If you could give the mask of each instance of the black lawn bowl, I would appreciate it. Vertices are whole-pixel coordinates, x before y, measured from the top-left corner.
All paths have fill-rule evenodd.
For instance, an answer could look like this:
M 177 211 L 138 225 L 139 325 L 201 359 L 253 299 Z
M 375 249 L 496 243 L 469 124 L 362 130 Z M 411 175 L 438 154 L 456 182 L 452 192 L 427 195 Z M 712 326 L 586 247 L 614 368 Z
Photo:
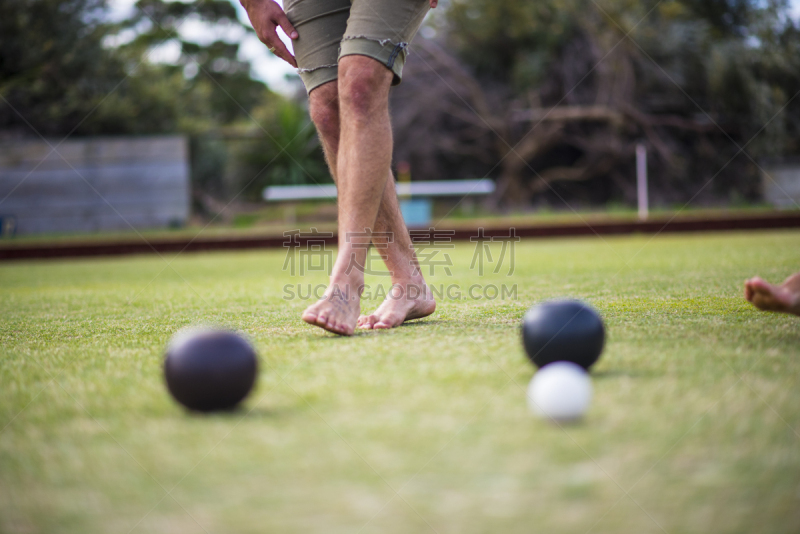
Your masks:
M 254 349 L 247 340 L 233 332 L 221 330 L 207 330 L 190 333 L 178 334 L 168 348 L 164 364 L 164 373 L 168 389 L 174 398 L 180 403 L 191 410 L 205 412 L 221 410 L 231 410 L 247 396 L 253 387 L 257 374 L 257 357 Z
M 568 361 L 579 365 L 588 370 L 599 358 L 604 346 L 605 332 L 603 322 L 595 310 L 582 302 L 571 300 L 558 300 L 543 303 L 532 307 L 526 314 L 523 320 L 523 341 L 526 352 L 531 361 L 538 367 L 557 361 Z

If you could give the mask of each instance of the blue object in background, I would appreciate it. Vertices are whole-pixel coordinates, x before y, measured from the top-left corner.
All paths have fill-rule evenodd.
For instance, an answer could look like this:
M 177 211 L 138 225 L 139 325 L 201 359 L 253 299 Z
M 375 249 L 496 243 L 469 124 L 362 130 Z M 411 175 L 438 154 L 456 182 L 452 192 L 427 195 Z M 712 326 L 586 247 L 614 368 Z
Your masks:
M 12 237 L 15 235 L 16 227 L 16 221 L 15 217 L 6 215 L 0 215 L 0 237 Z
M 401 200 L 400 203 L 401 212 L 407 226 L 410 227 L 426 227 L 430 226 L 432 217 L 432 207 L 433 203 L 431 199 L 422 198 L 424 199 L 415 199 Z

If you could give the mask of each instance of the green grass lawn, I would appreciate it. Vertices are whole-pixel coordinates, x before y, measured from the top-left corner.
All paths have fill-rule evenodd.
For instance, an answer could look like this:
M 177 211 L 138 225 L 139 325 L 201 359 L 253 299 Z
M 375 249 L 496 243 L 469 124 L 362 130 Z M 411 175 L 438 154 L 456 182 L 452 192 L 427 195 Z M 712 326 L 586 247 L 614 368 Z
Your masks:
M 800 319 L 756 312 L 741 297 L 742 280 L 756 273 L 775 282 L 800 269 L 800 231 L 730 234 L 525 241 L 517 246 L 515 272 L 479 276 L 469 268 L 474 248 L 467 242 L 452 250 L 452 277 L 440 271 L 431 280 L 436 285 L 517 284 L 516 299 L 444 299 L 433 317 L 393 330 L 339 338 L 303 324 L 298 317 L 308 301 L 284 299 L 284 284 L 323 283 L 324 276 L 291 277 L 283 271 L 284 250 L 1 264 L 0 269 L 0 532 L 131 533 L 135 532 L 262 533 L 266 532 L 437 533 L 541 532 L 795 533 L 800 531 Z M 519 340 L 519 321 L 530 304 L 560 296 L 584 298 L 601 312 L 608 326 L 608 347 L 593 373 L 594 400 L 584 423 L 561 427 L 534 418 L 527 410 L 524 390 L 533 373 Z M 257 388 L 237 412 L 207 416 L 188 414 L 169 399 L 161 375 L 162 352 L 170 336 L 181 327 L 198 323 L 227 325 L 250 335 L 260 354 L 261 368 Z

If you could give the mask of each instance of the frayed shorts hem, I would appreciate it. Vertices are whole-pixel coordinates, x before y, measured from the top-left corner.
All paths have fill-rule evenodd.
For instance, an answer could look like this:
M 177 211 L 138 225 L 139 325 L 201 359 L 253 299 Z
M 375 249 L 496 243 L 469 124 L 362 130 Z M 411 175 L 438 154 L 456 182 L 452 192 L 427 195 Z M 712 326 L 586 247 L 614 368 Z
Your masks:
M 347 36 L 343 39 L 339 50 L 338 59 L 351 55 L 359 55 L 372 58 L 388 68 L 393 72 L 393 78 L 392 85 L 397 85 L 401 82 L 403 68 L 408 52 L 408 42 L 402 42 L 395 43 L 387 39 L 378 39 L 360 36 L 352 37 Z M 310 69 L 297 69 L 308 93 L 320 86 L 338 79 L 338 64 L 334 65 L 326 65 Z

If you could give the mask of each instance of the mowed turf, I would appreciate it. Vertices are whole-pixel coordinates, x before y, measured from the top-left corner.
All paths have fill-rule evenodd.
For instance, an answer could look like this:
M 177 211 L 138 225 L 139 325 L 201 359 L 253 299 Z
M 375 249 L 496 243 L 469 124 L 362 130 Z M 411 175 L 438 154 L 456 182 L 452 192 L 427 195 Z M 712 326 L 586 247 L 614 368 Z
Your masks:
M 243 533 L 288 532 L 409 533 L 559 532 L 778 533 L 800 531 L 800 318 L 756 312 L 741 296 L 743 279 L 757 273 L 775 282 L 800 269 L 799 231 L 522 241 L 515 249 L 515 271 L 508 277 L 508 258 L 498 274 L 489 263 L 483 277 L 470 268 L 475 247 L 469 242 L 439 253 L 450 253 L 452 277 L 437 267 L 433 284 L 452 288 L 433 317 L 390 331 L 362 333 L 351 338 L 336 337 L 301 323 L 299 315 L 309 301 L 285 299 L 285 284 L 323 284 L 319 271 L 299 278 L 284 271 L 285 250 L 0 264 L 0 532 L 174 532 Z M 525 387 L 534 372 L 520 345 L 519 320 L 531 304 L 562 295 L 586 299 L 602 313 L 609 331 L 605 354 L 593 372 L 594 400 L 583 424 L 559 427 L 532 417 L 525 406 Z M 161 373 L 163 348 L 174 331 L 189 324 L 223 324 L 248 334 L 258 349 L 261 368 L 256 390 L 237 412 L 207 416 L 187 414 L 167 396 Z M 472 300 L 467 293 L 472 284 L 516 286 L 516 297 Z

